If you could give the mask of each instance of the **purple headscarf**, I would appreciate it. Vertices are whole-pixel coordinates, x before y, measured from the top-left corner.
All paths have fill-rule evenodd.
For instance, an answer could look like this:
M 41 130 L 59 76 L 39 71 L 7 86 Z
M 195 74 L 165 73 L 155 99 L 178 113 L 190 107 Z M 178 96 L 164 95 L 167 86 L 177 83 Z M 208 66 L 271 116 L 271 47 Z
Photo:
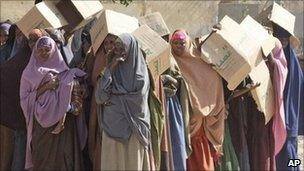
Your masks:
M 30 146 L 32 138 L 33 123 L 34 117 L 41 126 L 45 128 L 55 125 L 59 120 L 63 118 L 66 113 L 71 100 L 71 96 L 73 85 L 73 80 L 77 77 L 81 77 L 85 75 L 85 73 L 78 69 L 73 69 L 69 70 L 62 57 L 60 52 L 57 47 L 55 42 L 51 38 L 43 36 L 37 41 L 28 64 L 24 70 L 21 78 L 20 91 L 20 102 L 25 118 L 27 126 L 27 145 L 25 169 L 29 169 L 33 166 Z M 48 90 L 43 94 L 36 98 L 37 90 L 40 84 L 49 81 L 54 74 L 57 75 L 60 81 L 59 86 L 56 90 Z M 81 148 L 84 147 L 87 132 L 85 126 L 81 117 L 77 117 L 77 126 L 80 140 Z M 46 62 L 40 62 L 37 58 L 37 49 L 42 46 L 47 46 L 51 47 L 51 51 L 50 56 Z
M 9 30 L 11 26 L 11 24 L 5 23 L 1 23 L 0 28 L 0 30 L 2 30 L 7 34 L 5 35 L 9 35 Z

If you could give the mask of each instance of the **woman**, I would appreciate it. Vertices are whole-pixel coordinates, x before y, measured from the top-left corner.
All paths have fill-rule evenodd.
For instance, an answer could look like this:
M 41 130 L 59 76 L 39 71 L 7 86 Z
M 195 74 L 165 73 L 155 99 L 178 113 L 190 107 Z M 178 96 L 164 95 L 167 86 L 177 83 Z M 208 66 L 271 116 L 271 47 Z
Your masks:
M 190 170 L 214 170 L 214 159 L 212 156 L 211 150 L 215 150 L 218 157 L 222 152 L 222 146 L 224 134 L 224 122 L 225 112 L 224 95 L 221 77 L 206 63 L 201 59 L 199 58 L 200 54 L 198 50 L 194 47 L 185 31 L 181 30 L 176 30 L 173 34 L 170 42 L 171 44 L 173 55 L 189 88 L 190 104 L 191 104 L 192 112 L 190 118 L 190 131 L 191 137 L 192 153 L 187 161 L 187 168 Z M 209 141 L 213 145 L 209 147 Z
M 79 83 L 76 79 L 82 77 L 86 74 L 80 70 L 76 69 L 69 70 L 62 57 L 54 41 L 48 37 L 41 37 L 35 45 L 29 62 L 24 70 L 21 78 L 20 93 L 20 102 L 25 118 L 27 126 L 27 143 L 25 169 L 42 170 L 77 170 L 82 169 L 81 149 L 83 148 L 86 138 L 86 130 L 83 118 L 81 105 L 82 103 L 82 96 Z
M 90 70 L 88 74 L 89 74 L 89 85 L 92 87 L 93 91 L 92 95 L 94 95 L 96 90 L 96 87 L 98 76 L 101 72 L 106 66 L 106 59 L 109 53 L 114 47 L 115 40 L 117 39 L 117 36 L 109 34 L 105 39 L 96 54 L 95 58 L 89 59 L 88 61 L 88 65 L 86 66 L 87 70 Z M 98 128 L 97 115 L 95 98 L 91 99 L 90 109 L 90 113 L 89 134 L 89 141 L 88 139 L 90 157 L 93 162 L 93 170 L 99 170 L 101 165 L 100 157 L 101 153 L 101 133 Z
M 282 149 L 276 157 L 277 170 L 298 170 L 298 167 L 294 168 L 288 167 L 288 159 L 294 159 L 298 158 L 297 149 L 298 124 L 300 115 L 304 115 L 303 111 L 300 110 L 304 103 L 301 98 L 303 95 L 302 85 L 304 79 L 302 70 L 293 48 L 291 45 L 290 38 L 291 34 L 289 33 L 281 27 L 273 23 L 274 36 L 278 38 L 281 42 L 287 62 L 287 66 L 288 72 L 284 89 L 283 95 L 285 118 L 286 128 L 287 132 L 287 136 L 286 141 Z
M 102 73 L 97 85 L 95 96 L 98 105 L 104 105 L 101 112 L 99 107 L 98 116 L 99 124 L 102 128 L 102 139 L 101 170 L 145 170 L 149 169 L 149 161 L 148 150 L 147 148 L 150 142 L 150 116 L 148 104 L 149 85 L 150 87 L 148 71 L 145 60 L 138 44 L 134 37 L 129 34 L 121 34 L 115 43 L 115 47 L 112 54 L 110 55 L 109 64 Z
M 6 103 L 8 98 L 4 97 L 3 98 L 4 91 L 1 90 L 1 105 L 0 110 L 1 108 L 0 115 L 0 152 L 1 150 L 0 159 L 0 170 L 9 170 L 11 167 L 13 159 L 14 143 L 14 131 L 7 123 L 8 118 L 10 117 L 10 113 L 9 113 L 4 109 L 11 105 L 12 106 L 14 106 L 8 103 Z M 6 64 L 9 57 L 12 49 L 15 36 L 15 34 L 11 26 L 11 24 L 5 23 L 1 23 L 0 26 L 0 62 L 1 80 L 0 85 L 1 83 L 1 89 L 9 82 L 4 82 L 3 77 L 4 77 L 3 72 L 5 72 L 6 68 L 2 67 Z M 12 77 L 12 75 L 9 76 Z

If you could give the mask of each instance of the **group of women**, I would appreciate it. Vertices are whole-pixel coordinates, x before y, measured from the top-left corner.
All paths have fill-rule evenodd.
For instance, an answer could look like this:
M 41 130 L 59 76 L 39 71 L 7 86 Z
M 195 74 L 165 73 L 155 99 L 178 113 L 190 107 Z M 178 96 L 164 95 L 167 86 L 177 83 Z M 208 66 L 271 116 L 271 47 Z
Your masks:
M 271 54 L 265 58 L 271 77 L 274 88 L 275 100 L 275 111 L 271 121 L 266 124 L 264 114 L 259 111 L 249 91 L 256 87 L 248 76 L 235 90 L 230 91 L 226 88 L 227 84 L 213 68 L 201 58 L 202 45 L 205 40 L 197 37 L 193 42 L 185 30 L 175 30 L 170 37 L 171 51 L 172 55 L 170 68 L 157 78 L 152 78 L 145 59 L 145 53 L 141 50 L 137 41 L 131 34 L 125 33 L 117 36 L 109 34 L 105 39 L 97 52 L 93 54 L 89 32 L 93 22 L 75 32 L 71 38 L 65 37 L 61 29 L 33 29 L 27 39 L 15 24 L 1 23 L 1 114 L 1 137 L 0 170 L 151 170 L 289 170 L 288 159 L 297 159 L 297 142 L 299 117 L 303 116 L 304 94 L 303 72 L 289 42 L 290 34 L 273 23 L 273 35 L 278 38 Z

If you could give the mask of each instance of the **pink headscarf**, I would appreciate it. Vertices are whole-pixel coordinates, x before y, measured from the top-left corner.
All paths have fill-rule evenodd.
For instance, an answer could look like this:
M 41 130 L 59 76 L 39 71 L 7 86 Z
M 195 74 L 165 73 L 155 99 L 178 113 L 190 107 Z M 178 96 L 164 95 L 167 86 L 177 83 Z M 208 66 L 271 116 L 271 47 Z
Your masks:
M 279 153 L 283 146 L 285 142 L 287 134 L 286 130 L 285 121 L 285 117 L 283 99 L 283 93 L 287 76 L 288 71 L 287 66 L 287 62 L 284 53 L 283 48 L 279 40 L 277 40 L 275 48 L 272 50 L 273 56 L 273 76 L 272 81 L 274 86 L 275 98 L 275 112 L 273 118 L 273 124 L 272 128 L 275 142 L 274 143 L 274 154 L 276 155 Z
M 71 69 L 71 71 L 65 63 L 54 41 L 48 37 L 41 37 L 36 43 L 29 62 L 22 74 L 20 86 L 20 103 L 26 120 L 27 128 L 27 139 L 26 158 L 25 169 L 29 169 L 33 166 L 30 146 L 32 138 L 33 123 L 34 117 L 41 126 L 45 128 L 55 125 L 59 120 L 63 118 L 66 113 L 71 100 L 71 96 L 73 85 L 73 80 L 77 77 L 81 77 L 85 75 L 85 73 L 78 69 Z M 55 90 L 49 90 L 47 91 L 36 99 L 37 89 L 42 81 L 42 83 L 49 81 L 52 78 L 50 73 L 57 74 L 60 81 L 59 87 Z M 49 59 L 45 62 L 39 62 L 36 58 L 37 52 L 37 48 L 43 46 L 51 46 L 51 53 Z M 79 136 L 81 141 L 80 143 L 82 148 L 84 147 L 86 136 L 86 129 L 81 117 L 77 117 L 77 125 Z
M 171 38 L 171 41 L 182 40 L 186 40 L 187 38 L 186 34 L 183 32 L 185 31 L 179 30 L 175 32 L 174 32 Z

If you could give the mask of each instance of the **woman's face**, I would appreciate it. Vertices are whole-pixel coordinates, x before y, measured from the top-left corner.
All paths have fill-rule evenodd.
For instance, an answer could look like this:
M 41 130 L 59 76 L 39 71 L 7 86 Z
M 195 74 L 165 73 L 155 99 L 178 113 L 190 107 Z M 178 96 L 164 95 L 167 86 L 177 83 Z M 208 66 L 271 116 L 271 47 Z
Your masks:
M 114 47 L 114 52 L 115 56 L 120 57 L 124 57 L 126 56 L 126 52 L 123 42 L 119 39 L 118 38 L 115 42 Z
M 45 62 L 50 58 L 51 54 L 51 49 L 53 48 L 46 46 L 42 46 L 38 48 L 37 49 L 37 53 L 36 57 L 38 61 L 43 62 Z
M 104 49 L 106 53 L 108 53 L 112 50 L 113 50 L 115 46 L 115 42 L 117 38 L 118 37 L 113 35 L 109 35 L 105 38 L 104 43 Z
M 281 42 L 283 48 L 286 48 L 288 46 L 289 42 L 289 38 L 279 38 L 279 39 Z
M 185 40 L 173 40 L 171 43 L 172 50 L 174 53 L 175 54 L 178 56 L 180 56 L 184 54 L 187 50 L 187 41 Z

